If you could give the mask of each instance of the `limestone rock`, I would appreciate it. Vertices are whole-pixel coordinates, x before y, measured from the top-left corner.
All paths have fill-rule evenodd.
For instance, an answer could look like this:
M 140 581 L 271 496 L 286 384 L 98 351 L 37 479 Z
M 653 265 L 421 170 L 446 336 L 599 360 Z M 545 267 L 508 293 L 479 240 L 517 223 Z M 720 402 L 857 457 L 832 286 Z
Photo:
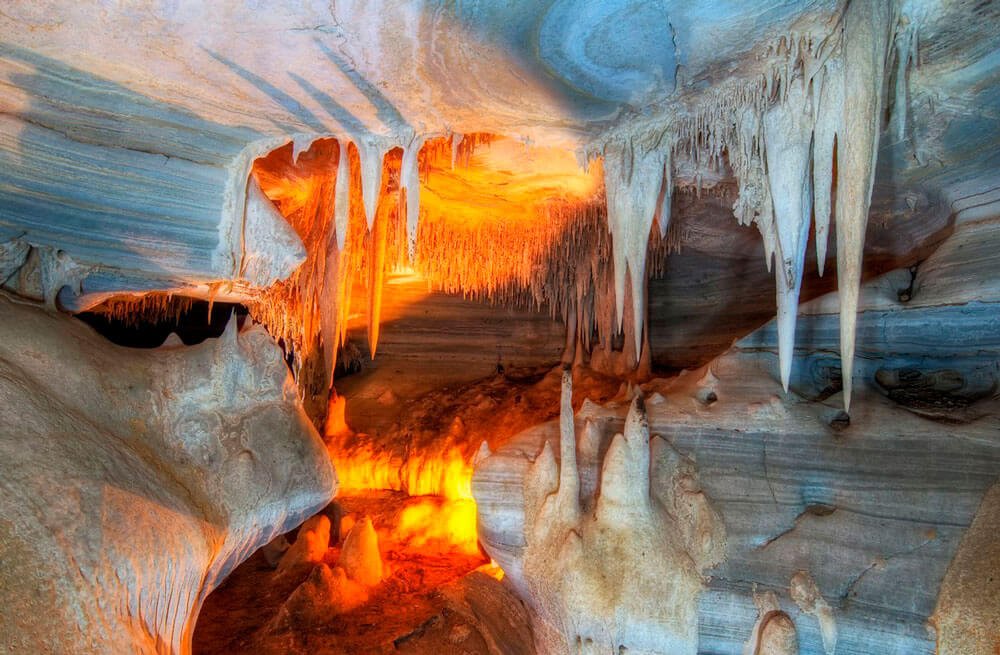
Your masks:
M 967 653 L 993 653 L 1000 650 L 1000 545 L 996 537 L 1000 528 L 1000 484 L 995 484 L 984 497 L 971 526 L 962 539 L 957 552 L 944 578 L 933 619 L 938 636 L 938 655 L 957 655 Z
M 319 514 L 305 521 L 299 529 L 295 540 L 282 557 L 277 569 L 279 575 L 293 571 L 307 565 L 321 562 L 330 545 L 331 523 L 327 516 Z
M 378 585 L 383 580 L 383 565 L 378 543 L 378 538 L 370 518 L 366 517 L 355 523 L 347 534 L 340 555 L 340 563 L 350 578 L 358 583 L 370 587 Z
M 781 395 L 777 330 L 773 322 L 745 337 L 704 369 L 644 385 L 643 392 L 660 394 L 666 400 L 647 406 L 650 433 L 663 435 L 664 455 L 652 454 L 651 494 L 672 513 L 674 538 L 689 553 L 705 530 L 684 531 L 707 506 L 726 528 L 719 558 L 709 546 L 707 580 L 696 592 L 697 626 L 692 645 L 700 651 L 736 655 L 757 635 L 755 647 L 769 640 L 790 644 L 793 625 L 799 653 L 826 653 L 836 642 L 835 653 L 933 654 L 939 648 L 991 655 L 975 634 L 989 633 L 989 547 L 967 530 L 1000 469 L 1000 425 L 993 398 L 985 395 L 963 407 L 940 406 L 933 418 L 878 391 L 877 370 L 910 367 L 925 374 L 947 367 L 988 388 L 996 381 L 995 363 L 1000 355 L 999 286 L 987 271 L 1000 251 L 1000 222 L 990 220 L 961 223 L 916 275 L 921 283 L 909 301 L 899 301 L 897 274 L 874 279 L 860 289 L 854 403 L 849 417 L 841 411 L 838 358 L 839 308 L 835 294 L 805 304 L 796 327 L 797 352 L 788 397 Z M 480 541 L 530 605 L 548 597 L 545 589 L 530 586 L 534 506 L 561 486 L 557 447 L 559 425 L 554 420 L 522 432 L 476 465 L 472 488 L 478 504 Z M 584 402 L 574 421 L 583 517 L 603 482 L 601 462 L 631 451 L 624 436 L 611 448 L 612 436 L 626 431 L 627 405 Z M 758 622 L 770 610 L 788 615 L 770 628 Z M 571 580 L 568 555 L 549 559 Z M 755 595 L 774 594 L 774 601 L 765 611 L 755 604 Z M 956 557 L 963 536 L 980 546 Z M 680 503 L 665 497 L 671 492 L 676 500 L 702 493 L 704 501 Z M 966 280 L 977 280 L 975 298 L 962 291 Z M 934 615 L 941 641 L 926 626 Z M 567 554 L 580 538 L 567 533 Z M 705 403 L 708 387 L 716 401 Z M 974 643 L 957 641 L 965 633 Z
M 524 524 L 519 533 L 508 536 L 524 543 L 516 555 L 490 539 L 483 542 L 488 553 L 503 564 L 507 576 L 533 609 L 536 646 L 540 653 L 609 652 L 623 648 L 631 653 L 668 654 L 697 652 L 697 603 L 702 584 L 701 571 L 718 563 L 725 549 L 725 527 L 698 490 L 696 468 L 661 440 L 652 442 L 641 396 L 633 400 L 622 434 L 603 434 L 606 449 L 596 496 L 580 497 L 581 478 L 596 476 L 597 452 L 577 445 L 570 396 L 571 375 L 564 375 L 559 464 L 548 439 L 542 442 L 541 453 L 524 470 Z M 473 487 L 478 499 L 487 501 L 481 486 L 497 468 L 492 455 L 480 462 Z M 481 509 L 480 520 L 487 531 L 501 524 L 492 513 Z M 576 450 L 582 449 L 578 470 Z
M 0 651 L 78 653 L 188 653 L 194 621 L 204 597 L 244 558 L 327 503 L 335 488 L 335 478 L 321 441 L 303 412 L 279 349 L 259 327 L 237 334 L 233 320 L 222 338 L 187 348 L 132 350 L 113 346 L 79 322 L 0 297 L 0 517 Z
M 282 607 L 272 623 L 271 630 L 278 631 L 282 622 L 298 626 L 327 622 L 337 614 L 349 611 L 368 601 L 368 592 L 364 586 L 348 578 L 343 568 L 329 566 L 321 562 L 312 571 L 307 579 L 293 591 Z

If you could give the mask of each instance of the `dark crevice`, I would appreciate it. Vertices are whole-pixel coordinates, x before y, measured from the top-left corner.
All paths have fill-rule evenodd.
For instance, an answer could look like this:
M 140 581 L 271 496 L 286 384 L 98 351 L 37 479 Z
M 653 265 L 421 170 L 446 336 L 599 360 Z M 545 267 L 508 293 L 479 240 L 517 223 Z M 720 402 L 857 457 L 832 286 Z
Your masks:
M 246 320 L 248 312 L 244 305 L 216 302 L 211 305 L 206 301 L 175 297 L 176 311 L 147 314 L 140 312 L 122 317 L 102 310 L 103 306 L 75 315 L 110 341 L 121 346 L 136 348 L 155 348 L 161 346 L 170 333 L 175 333 L 184 345 L 195 345 L 207 339 L 220 337 L 233 314 L 240 325 Z

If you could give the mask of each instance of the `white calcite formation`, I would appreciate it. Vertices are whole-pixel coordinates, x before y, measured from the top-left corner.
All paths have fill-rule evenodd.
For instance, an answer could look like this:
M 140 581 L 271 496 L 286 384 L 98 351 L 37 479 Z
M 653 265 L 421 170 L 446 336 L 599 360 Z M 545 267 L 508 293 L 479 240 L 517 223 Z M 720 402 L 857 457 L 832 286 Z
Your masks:
M 701 571 L 720 562 L 726 544 L 723 525 L 700 491 L 694 466 L 659 437 L 651 441 L 642 398 L 634 399 L 622 433 L 614 435 L 587 421 L 578 442 L 571 402 L 572 380 L 568 371 L 564 373 L 557 459 L 549 440 L 524 471 L 523 545 L 515 560 L 502 548 L 492 548 L 489 540 L 484 544 L 533 608 L 536 645 L 540 653 L 602 653 L 677 654 L 697 652 L 697 603 L 702 584 Z M 475 481 L 482 522 L 492 527 L 498 518 L 491 510 L 491 499 Z M 477 480 L 488 486 L 489 474 L 497 469 L 485 450 Z M 599 489 L 593 487 L 600 466 Z
M 369 355 L 377 352 L 391 272 L 410 269 L 443 290 L 522 309 L 546 309 L 567 326 L 563 361 L 644 380 L 661 350 L 688 352 L 710 330 L 713 356 L 737 335 L 716 324 L 761 296 L 727 297 L 712 283 L 715 258 L 739 276 L 748 251 L 774 278 L 775 320 L 741 339 L 706 371 L 646 387 L 649 431 L 639 407 L 586 405 L 573 417 L 567 383 L 561 422 L 530 430 L 479 463 L 475 483 L 483 542 L 536 613 L 538 645 L 547 651 L 887 653 L 964 652 L 965 622 L 988 623 L 994 615 L 964 612 L 975 594 L 979 536 L 972 535 L 941 599 L 936 592 L 984 490 L 996 479 L 998 190 L 1000 3 L 947 0 L 695 0 L 283 2 L 77 2 L 9 2 L 0 13 L 0 286 L 20 300 L 0 300 L 0 457 L 4 576 L 0 637 L 22 650 L 51 642 L 54 652 L 184 650 L 199 602 L 227 569 L 330 496 L 334 480 L 294 398 L 324 408 L 357 288 L 364 291 Z M 290 383 L 280 353 L 259 327 L 195 349 L 133 353 L 112 349 L 81 328 L 19 302 L 76 312 L 153 293 L 145 310 L 168 307 L 168 295 L 243 303 L 290 354 L 297 379 Z M 648 277 L 672 269 L 667 255 L 682 243 L 703 245 L 704 277 L 688 269 L 676 295 L 651 299 Z M 418 343 L 419 356 L 443 352 L 427 371 L 448 367 L 457 337 L 441 328 Z M 305 605 L 347 578 L 320 567 L 300 598 Z M 677 318 L 669 336 L 649 334 L 664 313 Z M 827 276 L 837 291 L 799 306 Z M 501 365 L 515 348 L 501 343 L 487 355 Z M 940 641 L 927 627 L 936 603 Z M 508 333 L 467 323 L 469 334 Z M 446 168 L 450 184 L 431 186 Z
M 279 349 L 258 325 L 237 334 L 235 318 L 220 339 L 189 347 L 178 345 L 140 352 L 110 345 L 83 324 L 1 296 L 0 305 L 0 522 L 0 652 L 105 653 L 189 653 L 195 620 L 205 596 L 255 550 L 325 505 L 335 490 L 335 477 L 323 446 L 296 398 L 296 391 Z

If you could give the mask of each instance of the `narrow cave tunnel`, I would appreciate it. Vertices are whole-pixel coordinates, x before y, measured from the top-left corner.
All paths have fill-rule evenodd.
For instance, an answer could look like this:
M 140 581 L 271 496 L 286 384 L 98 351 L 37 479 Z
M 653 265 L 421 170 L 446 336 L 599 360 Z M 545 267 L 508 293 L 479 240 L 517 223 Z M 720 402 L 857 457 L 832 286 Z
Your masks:
M 15 3 L 0 19 L 0 341 L 0 653 L 579 655 L 996 655 L 1000 648 L 1000 283 L 1000 149 L 1000 7 L 962 0 L 820 0 L 812 3 L 643 0 L 508 2 L 315 5 L 147 2 L 142 9 Z

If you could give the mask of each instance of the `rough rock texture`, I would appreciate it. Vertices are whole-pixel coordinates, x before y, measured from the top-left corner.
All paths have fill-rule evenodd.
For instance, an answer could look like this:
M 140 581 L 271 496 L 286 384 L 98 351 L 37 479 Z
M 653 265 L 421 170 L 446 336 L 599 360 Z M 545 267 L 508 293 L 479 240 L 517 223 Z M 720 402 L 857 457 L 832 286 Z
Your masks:
M 984 497 L 973 522 L 963 539 L 943 581 L 933 621 L 938 633 L 938 655 L 955 655 L 967 653 L 995 653 L 1000 651 L 1000 550 L 1000 540 L 996 537 L 1000 531 L 1000 484 L 995 484 Z
M 525 547 L 518 565 L 509 572 L 512 584 L 524 592 L 535 613 L 536 648 L 543 653 L 604 653 L 625 650 L 640 654 L 697 652 L 697 595 L 701 585 L 700 571 L 719 562 L 724 550 L 725 536 L 721 522 L 701 494 L 692 464 L 660 440 L 652 444 L 641 397 L 633 401 L 622 433 L 613 436 L 588 423 L 578 445 L 575 435 L 570 371 L 564 372 L 559 438 L 560 459 L 557 466 L 551 443 L 547 440 L 527 472 L 524 484 Z M 596 479 L 600 464 L 600 490 L 587 483 L 587 491 L 581 499 L 581 478 Z M 576 449 L 579 445 L 584 465 L 578 470 Z
M 253 551 L 325 505 L 335 489 L 335 478 L 323 446 L 295 398 L 295 389 L 279 350 L 259 326 L 238 334 L 234 319 L 222 338 L 191 347 L 176 346 L 144 351 L 114 347 L 79 322 L 1 297 L 0 302 L 0 606 L 0 652 L 105 653 L 188 653 L 196 615 L 207 593 Z
M 914 272 L 905 268 L 875 280 L 861 289 L 858 327 L 857 400 L 849 416 L 840 410 L 836 298 L 823 297 L 806 306 L 797 326 L 797 351 L 789 395 L 781 395 L 775 325 L 769 324 L 699 371 L 645 385 L 650 429 L 697 466 L 700 489 L 725 526 L 725 555 L 697 597 L 698 611 L 697 653 L 740 653 L 762 629 L 760 618 L 769 611 L 782 611 L 793 622 L 799 652 L 850 654 L 934 654 L 936 636 L 929 620 L 936 611 L 943 649 L 954 643 L 956 614 L 941 608 L 977 606 L 977 634 L 987 635 L 997 607 L 990 600 L 988 579 L 977 582 L 974 600 L 960 573 L 988 569 L 991 550 L 971 550 L 951 564 L 983 496 L 1000 474 L 1000 413 L 996 409 L 1000 330 L 996 276 L 998 221 L 959 221 L 954 234 Z M 530 461 L 559 430 L 550 422 L 521 434 L 477 466 L 472 489 L 479 505 L 481 542 L 513 580 L 526 579 L 533 525 L 530 497 L 522 490 L 532 467 Z M 626 421 L 624 401 L 601 408 L 591 403 L 576 415 L 577 434 L 598 428 L 598 434 L 619 432 Z M 906 371 L 891 379 L 926 381 L 902 396 L 880 386 L 889 379 L 878 371 Z M 581 475 L 582 498 L 604 481 Z M 992 655 L 979 640 L 968 650 L 952 645 L 959 652 Z M 777 603 L 762 610 L 756 595 L 772 592 Z M 938 593 L 950 565 L 951 571 L 940 602 Z M 528 599 L 535 591 L 527 586 L 518 588 Z M 971 545 L 982 528 L 965 535 Z M 652 494 L 664 488 L 652 477 Z
M 443 589 L 441 595 L 445 605 L 444 609 L 411 634 L 400 637 L 393 643 L 397 652 L 409 655 L 439 655 L 450 652 L 479 653 L 494 655 L 531 655 L 535 653 L 528 610 L 507 585 L 482 573 L 474 572 Z

